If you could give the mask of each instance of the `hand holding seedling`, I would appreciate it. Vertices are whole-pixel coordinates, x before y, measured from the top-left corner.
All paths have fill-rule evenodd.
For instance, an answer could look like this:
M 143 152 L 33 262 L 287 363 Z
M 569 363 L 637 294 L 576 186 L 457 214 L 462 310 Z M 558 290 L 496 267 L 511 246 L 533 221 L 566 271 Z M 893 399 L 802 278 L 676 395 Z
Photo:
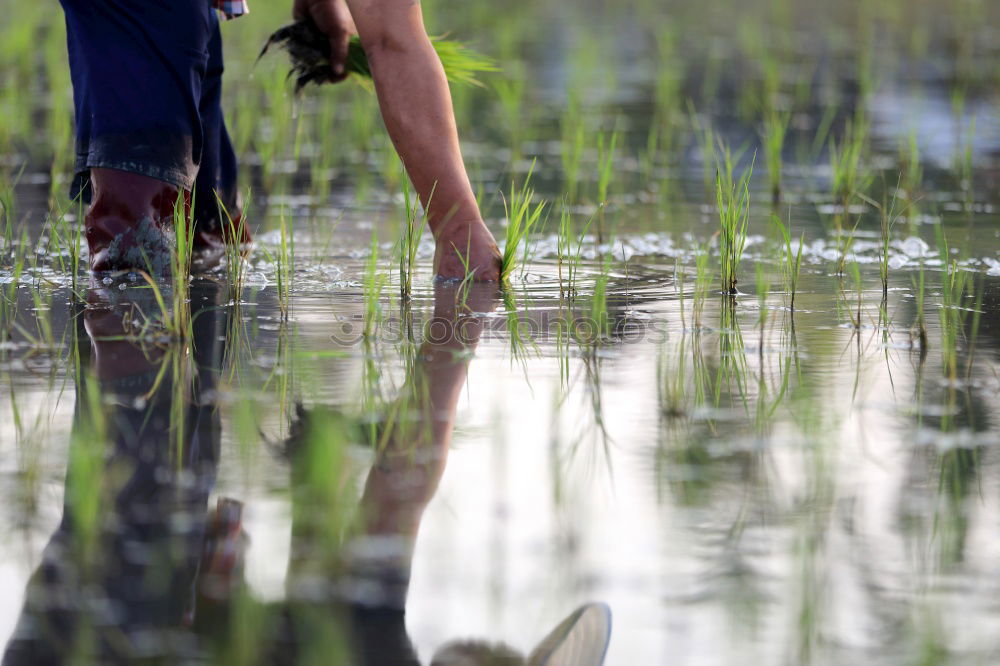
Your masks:
M 328 37 L 330 48 L 329 58 L 332 82 L 343 81 L 348 75 L 347 63 L 351 37 L 357 35 L 357 29 L 345 0 L 294 0 L 292 16 L 297 22 L 311 19 L 320 30 Z
M 335 76 L 344 76 L 346 57 L 350 52 L 350 38 L 356 28 L 377 95 L 387 130 L 425 209 L 427 220 L 436 242 L 435 270 L 438 276 L 449 279 L 461 279 L 472 273 L 477 281 L 497 281 L 500 276 L 500 256 L 492 235 L 484 224 L 463 163 L 446 74 L 440 58 L 425 30 L 420 5 L 412 0 L 340 0 L 296 0 L 294 10 L 301 16 L 312 19 L 330 40 L 332 52 L 330 59 Z

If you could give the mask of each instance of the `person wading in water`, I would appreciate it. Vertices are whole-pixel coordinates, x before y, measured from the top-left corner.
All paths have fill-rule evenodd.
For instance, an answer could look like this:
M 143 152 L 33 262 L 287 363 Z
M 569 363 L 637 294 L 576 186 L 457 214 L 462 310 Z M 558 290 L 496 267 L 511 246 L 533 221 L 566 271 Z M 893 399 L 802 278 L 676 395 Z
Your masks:
M 245 0 L 60 0 L 65 12 L 77 131 L 75 172 L 72 193 L 89 204 L 84 221 L 92 271 L 144 270 L 165 273 L 173 250 L 173 218 L 179 203 L 194 215 L 194 249 L 220 254 L 226 243 L 250 243 L 237 200 L 237 161 L 224 123 L 221 105 L 222 47 L 217 10 L 229 19 L 248 12 Z M 494 238 L 482 220 L 462 159 L 450 94 L 444 71 L 424 28 L 420 4 L 415 0 L 295 0 L 292 13 L 296 19 L 311 18 L 331 40 L 333 79 L 343 80 L 349 40 L 357 33 L 368 57 L 386 129 L 422 202 L 436 243 L 435 274 L 449 279 L 466 277 L 465 263 L 479 281 L 498 281 L 501 259 Z

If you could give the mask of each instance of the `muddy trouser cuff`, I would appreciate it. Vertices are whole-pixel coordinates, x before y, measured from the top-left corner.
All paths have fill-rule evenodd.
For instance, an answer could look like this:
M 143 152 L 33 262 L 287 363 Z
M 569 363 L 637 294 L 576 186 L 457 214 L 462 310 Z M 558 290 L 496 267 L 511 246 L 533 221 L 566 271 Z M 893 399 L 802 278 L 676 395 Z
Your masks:
M 151 129 L 114 136 L 92 137 L 77 153 L 74 171 L 75 175 L 72 196 L 79 194 L 86 187 L 90 168 L 106 168 L 130 172 L 166 182 L 180 189 L 191 190 L 197 177 L 198 167 L 191 158 L 191 138 L 157 129 Z

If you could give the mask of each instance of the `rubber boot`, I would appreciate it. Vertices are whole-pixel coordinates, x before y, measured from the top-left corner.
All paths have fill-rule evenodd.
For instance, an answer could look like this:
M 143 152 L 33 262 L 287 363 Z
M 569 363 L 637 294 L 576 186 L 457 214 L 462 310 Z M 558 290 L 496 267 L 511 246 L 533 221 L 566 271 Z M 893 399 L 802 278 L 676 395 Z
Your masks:
M 189 204 L 187 193 L 166 182 L 129 172 L 103 168 L 92 168 L 90 176 L 93 192 L 91 205 L 85 217 L 86 236 L 90 253 L 90 265 L 93 272 L 135 270 L 143 270 L 155 275 L 168 274 L 175 245 L 173 226 L 174 211 L 179 196 L 184 196 L 185 213 Z
M 225 258 L 233 256 L 229 253 L 235 248 L 243 258 L 248 254 L 252 238 L 238 203 L 233 204 L 228 208 L 224 208 L 217 200 L 203 205 L 199 200 L 195 205 L 195 218 L 192 242 L 194 253 L 192 257 L 192 271 L 197 273 L 215 270 Z

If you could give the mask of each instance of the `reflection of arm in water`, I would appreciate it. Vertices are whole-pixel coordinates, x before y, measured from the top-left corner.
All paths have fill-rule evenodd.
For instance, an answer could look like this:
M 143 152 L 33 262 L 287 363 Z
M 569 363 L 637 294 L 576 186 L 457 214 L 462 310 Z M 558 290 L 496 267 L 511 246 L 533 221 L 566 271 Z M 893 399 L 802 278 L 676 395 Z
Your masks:
M 397 151 L 427 211 L 428 223 L 436 241 L 435 268 L 437 275 L 448 278 L 463 278 L 466 271 L 457 253 L 464 255 L 479 280 L 499 280 L 499 253 L 492 235 L 484 224 L 463 163 L 449 89 L 443 68 L 426 33 L 419 3 L 412 0 L 345 0 L 315 0 L 296 0 L 294 10 L 296 17 L 311 16 L 318 26 L 331 37 L 334 57 L 346 58 L 346 41 L 356 28 L 368 58 L 385 125 Z
M 416 361 L 403 393 L 394 406 L 394 412 L 411 418 L 396 418 L 390 431 L 382 435 L 377 460 L 369 475 L 361 502 L 364 533 L 370 536 L 399 536 L 411 541 L 415 539 L 422 513 L 434 494 L 444 470 L 453 429 L 457 403 L 465 383 L 470 360 L 482 331 L 483 321 L 477 317 L 457 318 L 456 313 L 455 290 L 438 287 L 434 317 L 425 328 L 425 340 L 419 350 Z
M 434 317 L 425 328 L 425 338 L 400 395 L 384 414 L 374 463 L 368 474 L 360 505 L 359 523 L 339 555 L 343 558 L 333 600 L 347 603 L 343 617 L 351 635 L 352 663 L 409 666 L 420 664 L 406 632 L 404 612 L 415 543 L 423 515 L 443 475 L 454 424 L 457 403 L 467 377 L 469 364 L 486 322 L 481 316 L 463 316 L 457 300 L 462 292 L 453 285 L 437 285 Z M 611 618 L 604 605 L 589 604 L 578 609 L 544 639 L 528 657 L 505 645 L 475 640 L 452 641 L 438 649 L 430 664 L 434 666 L 553 666 L 570 663 L 576 666 L 598 666 L 603 660 Z M 310 625 L 300 602 L 293 601 L 283 648 L 286 653 L 294 653 Z M 301 507 L 295 514 L 307 522 L 292 531 L 307 538 L 297 540 L 303 553 L 322 558 L 323 547 L 310 542 L 309 521 L 315 519 L 318 507 Z M 485 285 L 475 285 L 464 302 L 472 313 L 492 310 L 496 291 Z M 316 595 L 318 578 L 289 573 L 300 582 L 292 585 L 293 595 Z M 307 447 L 335 447 L 335 443 L 315 430 L 304 442 Z M 301 557 L 302 573 L 310 567 Z M 292 465 L 302 474 L 309 474 L 299 465 Z M 307 475 L 299 480 L 313 482 Z M 328 427 L 337 420 L 327 420 Z

